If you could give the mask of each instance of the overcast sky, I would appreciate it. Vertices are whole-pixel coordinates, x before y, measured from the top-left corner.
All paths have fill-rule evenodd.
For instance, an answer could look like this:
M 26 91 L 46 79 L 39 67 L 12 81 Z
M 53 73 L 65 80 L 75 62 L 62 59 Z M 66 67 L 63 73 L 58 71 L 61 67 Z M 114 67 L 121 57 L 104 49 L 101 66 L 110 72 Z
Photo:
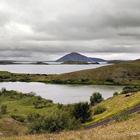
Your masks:
M 39 60 L 53 60 L 64 54 L 71 52 L 80 52 L 89 56 L 102 58 L 109 59 L 135 59 L 140 58 L 140 0 L 0 0 L 0 59 Z

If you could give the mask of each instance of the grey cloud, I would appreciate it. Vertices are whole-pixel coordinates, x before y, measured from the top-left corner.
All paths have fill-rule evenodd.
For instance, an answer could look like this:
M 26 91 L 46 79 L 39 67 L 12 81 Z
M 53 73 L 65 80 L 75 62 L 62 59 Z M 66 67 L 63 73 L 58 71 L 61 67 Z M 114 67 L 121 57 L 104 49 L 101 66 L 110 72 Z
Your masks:
M 53 54 L 70 52 L 73 51 L 93 53 L 135 53 L 140 52 L 139 42 L 140 32 L 140 0 L 105 0 L 107 1 L 99 0 L 66 0 L 51 0 L 53 1 L 45 0 L 40 1 L 36 0 L 1 0 L 0 3 L 0 48 L 1 54 L 4 58 L 9 55 L 11 57 L 35 57 L 39 58 L 37 54 L 43 54 L 41 56 L 45 57 L 45 54 L 49 55 Z
M 113 53 L 134 53 L 140 52 L 140 48 L 138 43 L 128 42 L 127 43 L 123 42 L 120 41 L 120 42 L 117 41 L 107 42 L 104 40 L 99 40 L 95 42 L 90 40 L 88 41 L 83 41 L 79 40 L 81 41 L 50 41 L 46 42 L 42 41 L 40 42 L 36 41 L 31 43 L 32 42 L 25 43 L 25 42 L 20 44 L 16 44 L 16 45 L 11 47 L 3 46 L 0 47 L 0 51 L 4 51 L 6 50 L 18 52 L 23 52 L 23 54 L 27 52 L 28 55 L 28 53 L 30 54 L 33 52 L 41 52 L 45 54 L 51 53 L 64 52 L 69 52 L 74 51 L 81 52 L 85 52 L 100 53 L 98 52 L 104 53 L 104 52 L 108 53 L 112 52 Z M 26 47 L 27 45 L 28 47 L 28 48 Z
M 8 15 L 0 11 L 0 28 L 1 28 L 7 23 L 11 20 L 10 19 Z
M 27 51 L 23 52 L 22 50 L 16 51 L 18 50 L 14 51 L 8 50 L 4 50 L 0 52 L 0 57 L 27 57 L 31 56 L 31 53 Z

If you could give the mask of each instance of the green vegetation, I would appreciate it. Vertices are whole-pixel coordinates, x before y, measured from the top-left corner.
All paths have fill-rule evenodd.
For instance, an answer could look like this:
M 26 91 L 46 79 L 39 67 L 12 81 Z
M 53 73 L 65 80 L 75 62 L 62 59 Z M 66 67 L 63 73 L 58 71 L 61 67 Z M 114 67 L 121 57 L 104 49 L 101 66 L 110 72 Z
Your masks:
M 124 120 L 120 121 L 115 121 L 105 126 L 96 128 L 93 128 L 86 130 L 70 131 L 66 132 L 66 131 L 59 133 L 48 134 L 48 133 L 43 134 L 31 135 L 24 135 L 5 137 L 1 136 L 0 139 L 1 140 L 86 140 L 84 139 L 89 140 L 139 140 L 140 136 L 140 132 L 139 134 L 140 128 L 140 116 L 139 112 L 128 117 L 129 119 Z
M 95 92 L 95 94 L 94 92 L 90 98 L 90 104 L 93 106 L 103 101 L 103 98 L 101 94 L 97 92 Z
M 127 86 L 123 88 L 122 94 L 128 94 L 126 93 L 136 92 L 140 91 L 140 85 L 135 85 L 137 86 Z
M 76 119 L 83 123 L 90 120 L 91 118 L 91 114 L 90 105 L 87 103 L 76 103 L 78 104 L 74 104 L 73 110 L 72 113 Z
M 23 115 L 25 116 L 31 113 L 38 112 L 36 113 L 46 114 L 51 110 L 49 109 L 55 110 L 57 109 L 57 105 L 55 104 L 53 104 L 53 102 L 49 100 L 44 99 L 39 96 L 35 96 L 33 93 L 25 94 L 19 92 L 13 91 L 7 91 L 6 89 L 2 89 L 0 92 L 0 103 L 1 109 L 3 105 L 3 109 L 4 111 L 4 107 L 7 111 L 7 113 L 6 114 L 10 116 L 14 114 L 19 115 Z M 36 106 L 34 105 L 36 102 L 41 106 L 40 108 L 36 108 Z M 44 104 L 43 105 L 43 106 L 40 105 Z M 6 108 L 7 105 L 7 109 Z
M 17 121 L 21 122 L 25 122 L 26 118 L 24 115 L 20 115 L 12 114 L 11 117 L 12 118 Z
M 102 113 L 106 111 L 106 108 L 102 106 L 97 106 L 94 110 L 94 115 L 102 114 Z
M 1 105 L 0 110 L 0 114 L 2 115 L 7 113 L 7 105 Z
M 118 92 L 114 92 L 113 95 L 114 96 L 120 95 L 119 94 Z
M 140 92 L 133 92 L 128 94 L 131 96 L 126 97 L 126 94 L 121 93 L 106 100 L 96 100 L 92 106 L 88 103 L 78 103 L 70 105 L 54 104 L 52 101 L 44 99 L 39 96 L 35 96 L 35 94 L 33 93 L 27 94 L 19 93 L 15 91 L 7 91 L 6 89 L 2 89 L 0 92 L 0 133 L 2 133 L 2 135 L 16 135 L 33 133 L 34 134 L 38 133 L 51 132 L 57 132 L 70 130 L 74 130 L 90 124 L 112 116 L 116 116 L 116 122 L 121 122 L 126 121 L 130 118 L 128 114 L 123 115 L 119 115 L 121 112 L 138 104 L 140 104 Z M 93 98 L 96 99 L 102 99 L 101 93 L 97 93 L 92 96 L 93 97 L 101 97 L 99 98 Z M 8 124 L 9 128 L 4 124 Z M 97 95 L 99 96 L 94 96 Z M 37 103 L 37 108 L 36 106 Z
M 54 76 L 51 82 L 53 83 L 66 84 L 98 84 L 115 85 L 140 85 L 140 60 L 136 60 L 138 61 L 132 61 L 124 62 L 112 65 L 102 67 L 94 69 L 84 70 L 81 71 L 68 73 Z
M 4 71 L 0 71 L 0 82 L 7 82 L 12 81 L 13 82 L 17 81 L 26 82 L 42 82 L 49 83 L 47 82 L 51 81 L 51 77 L 53 76 L 49 75 L 49 76 L 45 74 L 20 74 L 12 73 Z
M 121 121 L 125 121 L 129 119 L 130 119 L 131 115 L 125 114 L 121 115 L 120 115 L 116 117 L 116 121 L 120 122 Z
M 109 117 L 116 116 L 116 123 L 123 123 L 123 125 L 119 125 L 124 127 L 124 121 L 128 121 L 134 125 L 132 120 L 130 116 L 126 114 L 120 115 L 121 112 L 126 110 L 140 103 L 140 60 L 135 61 L 124 62 L 113 65 L 103 67 L 95 69 L 81 71 L 58 75 L 54 75 L 26 74 L 14 74 L 7 72 L 0 72 L 0 81 L 13 81 L 36 82 L 54 83 L 63 84 L 103 84 L 126 85 L 130 86 L 125 87 L 121 93 L 114 93 L 113 97 L 104 101 L 100 93 L 94 93 L 90 99 L 90 103 L 79 103 L 70 105 L 54 104 L 51 100 L 47 100 L 35 95 L 34 93 L 26 94 L 21 93 L 14 91 L 8 91 L 3 88 L 0 92 L 0 135 L 4 136 L 11 135 L 22 135 L 31 133 L 56 132 L 64 131 L 69 130 L 74 130 L 79 128 L 82 126 L 87 126 L 91 124 L 107 118 Z M 96 133 L 90 133 L 89 131 L 90 136 Z M 114 128 L 108 129 L 108 132 L 113 129 Z M 125 131 L 119 129 L 118 131 Z M 78 134 L 74 134 L 74 137 Z M 64 140 L 66 137 L 64 135 Z M 136 122 L 139 124 L 139 121 Z M 125 124 L 126 126 L 129 124 Z M 95 139 L 98 137 L 94 137 Z M 43 138 L 40 139 L 43 140 Z
M 69 105 L 55 104 L 50 100 L 44 99 L 43 98 L 39 96 L 35 96 L 35 94 L 33 93 L 25 94 L 14 91 L 7 91 L 7 90 L 3 88 L 0 92 L 0 113 L 1 121 L 5 118 L 9 119 L 15 122 L 18 122 L 18 125 L 24 126 L 26 129 L 26 133 L 31 133 L 52 132 L 56 132 L 64 130 L 72 130 L 80 127 L 81 123 L 83 123 L 91 118 L 91 114 L 90 105 L 87 103 L 81 103 L 73 104 Z M 0 126 L 0 133 L 2 127 L 2 131 L 5 135 L 5 130 L 6 130 L 5 126 Z M 12 131 L 11 128 L 10 131 Z
M 69 112 L 59 110 L 61 111 L 57 112 L 56 112 L 50 115 L 46 116 L 37 116 L 36 119 L 32 119 L 32 121 L 30 118 L 30 122 L 29 131 L 30 133 L 51 132 L 58 132 L 64 130 L 70 130 L 77 129 L 80 125 L 80 124 L 73 116 L 69 114 Z
M 116 85 L 140 85 L 140 60 L 135 60 L 137 61 L 132 61 L 124 62 L 112 65 L 102 67 L 94 69 L 84 70 L 80 71 L 57 75 L 36 74 L 15 74 L 8 72 L 1 71 L 0 74 L 0 80 L 1 82 L 8 81 L 14 81 L 33 82 L 42 82 L 47 83 L 66 84 L 97 84 Z
M 92 107 L 93 116 L 92 117 L 92 121 L 90 121 L 84 124 L 85 126 L 90 124 L 94 122 L 97 122 L 104 119 L 115 115 L 119 115 L 121 112 L 130 108 L 139 104 L 140 104 L 140 92 L 132 92 L 134 93 L 129 93 L 129 96 L 127 96 L 124 94 L 120 94 L 117 96 L 113 96 L 113 97 L 103 101 L 95 106 Z M 97 113 L 95 116 L 94 112 L 98 106 L 100 106 L 106 109 L 105 111 L 100 114 Z

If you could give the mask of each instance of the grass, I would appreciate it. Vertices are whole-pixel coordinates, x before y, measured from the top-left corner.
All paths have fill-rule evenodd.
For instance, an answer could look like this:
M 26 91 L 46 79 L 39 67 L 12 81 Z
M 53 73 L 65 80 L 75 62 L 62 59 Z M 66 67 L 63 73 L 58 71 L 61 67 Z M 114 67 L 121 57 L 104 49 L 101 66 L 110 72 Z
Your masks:
M 50 112 L 59 110 L 58 109 L 57 104 L 55 104 L 49 101 L 42 98 L 39 100 L 42 102 L 46 101 L 46 106 L 41 108 L 35 108 L 34 102 L 39 98 L 33 95 L 28 95 L 20 93 L 13 91 L 4 91 L 0 96 L 0 106 L 5 105 L 7 106 L 7 110 L 5 114 L 1 114 L 0 112 L 0 133 L 2 133 L 4 135 L 12 135 L 25 134 L 27 131 L 27 127 L 28 123 L 24 122 L 24 118 L 26 119 L 28 115 L 36 113 L 41 115 L 46 116 L 50 114 Z M 12 116 L 16 116 L 21 120 L 22 118 L 23 122 L 16 121 L 16 119 L 12 119 Z M 7 126 L 8 124 L 8 128 Z
M 94 108 L 95 110 L 97 106 L 101 106 L 105 108 L 107 108 L 105 109 L 107 110 L 102 113 L 97 115 L 93 115 L 92 121 L 88 122 L 85 124 L 83 125 L 88 125 L 94 122 L 96 122 L 104 119 L 122 112 L 122 111 L 127 110 L 127 109 L 132 107 L 140 103 L 140 92 L 135 92 L 137 93 L 131 93 L 129 97 L 124 97 L 127 96 L 123 94 L 121 95 L 115 96 L 109 99 L 105 100 L 96 106 L 92 108 L 92 109 L 94 113 Z
M 8 117 L 3 117 L 5 118 L 1 118 L 0 121 L 0 135 L 10 136 L 17 135 L 25 135 L 25 133 L 27 132 L 27 128 L 25 124 L 24 126 L 24 123 L 17 122 L 17 121 L 13 119 Z
M 105 126 L 100 127 L 88 130 L 72 131 L 68 132 L 64 132 L 57 134 L 51 134 L 33 135 L 20 136 L 6 137 L 1 137 L 0 140 L 139 140 L 140 136 L 140 114 L 133 114 L 128 120 L 119 122 L 112 122 L 112 123 Z
M 26 95 L 22 97 L 19 97 L 21 96 L 19 95 L 23 93 L 20 93 L 13 91 L 6 91 L 10 95 L 6 96 L 3 96 L 5 95 L 0 96 L 0 106 L 2 105 L 6 105 L 7 107 L 7 112 L 5 116 L 9 117 L 9 116 L 13 115 L 13 114 L 26 116 L 32 113 L 38 113 L 44 115 L 51 114 L 49 113 L 53 110 L 57 110 L 58 108 L 56 104 L 52 103 L 47 100 L 43 99 L 41 99 L 42 102 L 46 101 L 46 106 L 38 109 L 36 107 L 35 109 L 34 103 L 37 99 L 39 97 L 33 96 L 26 96 Z M 11 95 L 14 94 L 16 95 Z
M 27 94 L 20 93 L 15 91 L 7 91 L 6 89 L 2 89 L 0 92 L 0 121 L 3 122 L 5 118 L 12 120 L 10 124 L 11 128 L 13 127 L 13 131 L 12 129 L 7 129 L 7 126 L 3 125 L 5 123 L 0 123 L 0 128 L 2 135 L 8 135 L 15 134 L 15 131 L 19 134 L 22 133 L 27 134 L 31 133 L 48 132 L 56 132 L 64 130 L 72 130 L 77 129 L 81 126 L 81 122 L 77 119 L 73 113 L 74 106 L 76 106 L 76 104 L 69 105 L 65 105 L 55 104 L 50 100 L 44 99 L 39 96 L 35 96 L 33 93 Z M 27 131 L 26 132 L 19 129 L 19 133 L 17 129 L 15 130 L 16 126 L 20 126 L 20 125 L 25 127 Z M 87 110 L 88 111 L 90 107 L 89 105 L 88 103 L 82 103 L 82 105 L 86 105 L 86 107 L 89 107 Z M 87 114 L 86 111 L 83 113 Z M 83 119 L 86 120 L 86 118 Z
M 112 65 L 102 67 L 94 69 L 85 70 L 63 74 L 55 75 L 37 74 L 15 74 L 7 72 L 1 71 L 0 74 L 0 80 L 1 82 L 6 81 L 13 81 L 32 82 L 42 82 L 47 83 L 66 84 L 96 84 L 115 85 L 140 85 L 140 60 L 138 60 L 136 61 L 124 62 Z
M 7 105 L 7 109 L 8 111 L 7 116 L 9 116 L 13 114 L 21 115 L 25 115 L 25 116 L 30 114 L 31 113 L 38 113 L 44 115 L 50 113 L 51 110 L 56 110 L 57 108 L 58 107 L 54 104 L 47 104 L 50 106 L 39 109 L 36 109 L 33 104 L 34 98 L 35 97 L 26 97 L 18 99 L 13 99 L 5 97 L 0 97 L 0 105 L 5 104 L 3 105 Z
M 53 111 L 58 109 L 57 104 L 50 103 L 45 107 L 38 109 L 35 108 L 33 104 L 35 97 L 13 98 L 6 97 L 4 96 L 0 96 L 0 105 L 7 105 L 7 114 L 0 116 L 0 135 L 10 135 L 10 137 L 0 137 L 0 140 L 32 140 L 30 139 L 37 140 L 80 140 L 95 140 L 93 139 L 100 140 L 139 140 L 140 134 L 140 114 L 136 114 L 132 117 L 124 116 L 119 119 L 123 121 L 114 122 L 106 126 L 103 126 L 95 129 L 74 131 L 68 132 L 64 132 L 57 134 L 28 135 L 25 135 L 27 131 L 27 127 L 25 123 L 19 122 L 11 118 L 11 114 L 12 115 L 26 116 L 32 113 L 38 113 L 44 115 L 48 115 Z M 58 75 L 54 75 L 26 74 L 14 74 L 7 72 L 0 72 L 0 81 L 16 81 L 33 82 L 37 82 L 69 84 L 111 84 L 126 85 L 133 84 L 140 85 L 140 60 L 136 60 L 138 61 L 125 62 L 113 65 L 103 67 L 95 69 L 81 71 Z M 93 115 L 92 119 L 92 121 L 86 123 L 83 125 L 88 125 L 94 122 L 96 122 L 109 117 L 117 114 L 140 103 L 140 92 L 135 93 L 128 93 L 131 95 L 127 97 L 124 95 L 118 95 L 104 101 L 92 108 L 93 114 L 96 107 L 101 106 L 107 109 L 102 113 L 97 115 Z M 21 135 L 18 137 L 12 135 Z
M 81 71 L 68 73 L 55 76 L 54 81 L 58 83 L 62 83 L 77 84 L 82 84 L 80 83 L 87 84 L 110 84 L 117 85 L 138 84 L 139 86 L 140 82 L 140 60 L 135 61 L 125 62 L 122 63 L 106 66 L 94 69 L 84 70 Z
M 27 126 L 26 123 L 22 122 L 19 122 L 11 118 L 11 115 L 16 115 L 22 117 L 27 117 L 27 115 L 34 113 L 38 113 L 46 116 L 48 115 L 53 111 L 60 111 L 57 109 L 59 109 L 57 104 L 49 103 L 48 106 L 38 109 L 35 108 L 33 104 L 36 98 L 35 96 L 25 96 L 21 98 L 18 97 L 20 97 L 17 93 L 17 96 L 0 96 L 0 106 L 3 105 L 7 105 L 7 113 L 1 116 L 0 121 L 0 133 L 2 132 L 3 135 L 21 135 L 26 134 L 27 130 Z M 93 116 L 91 121 L 84 124 L 86 126 L 94 122 L 96 122 L 109 117 L 117 114 L 140 103 L 140 92 L 137 92 L 133 93 L 129 93 L 130 97 L 129 95 L 127 98 L 125 94 L 121 94 L 105 100 L 97 105 L 92 107 Z M 99 106 L 104 107 L 105 109 L 105 111 L 100 114 L 94 115 L 95 109 Z M 127 120 L 125 119 L 130 117 L 128 117 L 123 116 L 119 119 L 122 120 Z M 11 93 L 7 95 L 11 95 L 14 92 L 15 94 L 15 91 L 9 91 Z M 6 124 L 8 124 L 9 127 L 8 128 Z

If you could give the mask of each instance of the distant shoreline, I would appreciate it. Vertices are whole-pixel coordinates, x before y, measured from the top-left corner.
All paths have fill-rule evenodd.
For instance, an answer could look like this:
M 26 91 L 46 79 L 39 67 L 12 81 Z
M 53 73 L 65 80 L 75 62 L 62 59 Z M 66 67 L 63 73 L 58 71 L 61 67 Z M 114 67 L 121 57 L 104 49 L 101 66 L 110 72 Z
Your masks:
M 139 85 L 140 83 L 140 61 L 129 61 L 131 62 L 126 62 L 102 67 L 93 69 L 84 70 L 73 72 L 62 74 L 23 74 L 13 73 L 2 71 L 0 73 L 0 82 L 13 82 L 17 81 L 24 82 L 39 82 L 57 84 L 72 84 L 91 85 Z

